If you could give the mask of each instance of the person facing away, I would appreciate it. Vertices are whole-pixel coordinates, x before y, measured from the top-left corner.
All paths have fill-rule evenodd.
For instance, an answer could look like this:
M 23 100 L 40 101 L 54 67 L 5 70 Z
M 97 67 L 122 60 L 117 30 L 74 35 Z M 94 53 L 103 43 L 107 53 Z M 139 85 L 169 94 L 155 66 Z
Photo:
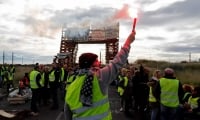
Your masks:
M 65 120 L 73 120 L 77 119 L 86 120 L 112 120 L 111 112 L 108 97 L 108 89 L 111 82 L 116 78 L 118 70 L 124 65 L 127 60 L 128 55 L 130 50 L 130 46 L 131 44 L 135 39 L 135 32 L 132 32 L 128 37 L 120 51 L 119 51 L 115 57 L 109 64 L 104 67 L 100 69 L 96 68 L 100 66 L 100 62 L 98 61 L 98 57 L 96 54 L 90 53 L 84 53 L 80 55 L 79 60 L 79 69 L 78 74 L 76 78 L 70 85 L 67 89 L 67 93 L 65 99 L 65 103 L 64 110 Z
M 164 71 L 164 76 L 161 78 L 160 78 L 159 82 L 156 87 L 155 94 L 156 99 L 160 101 L 160 114 L 161 120 L 175 120 L 177 113 L 178 108 L 180 104 L 181 102 L 182 104 L 182 100 L 184 93 L 184 91 L 183 91 L 181 82 L 175 77 L 174 70 L 171 68 L 166 68 Z
M 140 65 L 139 69 L 140 70 L 136 72 L 134 77 L 132 78 L 133 84 L 133 91 L 135 102 L 135 106 L 134 106 L 136 110 L 137 111 L 141 113 L 144 114 L 147 109 L 148 104 L 149 88 L 147 85 L 147 83 L 149 80 L 149 72 L 147 68 L 142 65 Z M 143 116 L 145 115 L 141 115 Z

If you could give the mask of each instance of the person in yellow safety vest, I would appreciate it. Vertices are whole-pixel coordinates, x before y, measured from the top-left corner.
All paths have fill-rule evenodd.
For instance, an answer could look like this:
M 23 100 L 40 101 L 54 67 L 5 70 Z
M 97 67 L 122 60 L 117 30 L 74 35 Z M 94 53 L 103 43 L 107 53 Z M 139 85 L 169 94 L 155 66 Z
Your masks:
M 164 71 L 164 77 L 160 78 L 158 85 L 156 86 L 155 95 L 156 99 L 160 101 L 160 112 L 161 120 L 175 120 L 177 116 L 177 111 L 179 107 L 179 104 L 181 104 L 184 93 L 181 82 L 175 77 L 174 70 L 171 68 L 166 68 Z
M 59 108 L 58 97 L 58 93 L 59 83 L 61 72 L 60 74 L 61 70 L 58 63 L 53 63 L 52 70 L 50 70 L 49 77 L 50 92 L 53 102 L 53 103 L 50 109 L 53 110 L 55 110 Z
M 62 100 L 64 100 L 66 92 L 66 84 L 68 77 L 69 72 L 69 68 L 67 64 L 64 64 L 62 68 L 61 69 L 60 82 L 60 86 L 61 96 Z
M 132 74 L 130 70 L 131 69 L 127 69 L 125 77 L 126 76 L 128 80 L 128 81 L 126 86 L 124 90 L 123 97 L 125 105 L 124 106 L 124 112 L 127 117 L 132 117 L 132 115 L 130 111 L 130 110 L 133 106 L 133 85 L 132 78 Z
M 38 89 L 40 89 L 39 92 L 38 103 L 39 101 L 39 106 L 43 106 L 41 105 L 44 104 L 44 97 L 46 93 L 45 93 L 44 89 L 45 79 L 45 75 L 44 77 L 45 73 L 44 72 L 45 68 L 43 67 L 46 67 L 42 64 L 39 65 L 39 70 L 41 77 L 40 83 L 41 87 Z
M 151 120 L 158 120 L 160 119 L 159 116 L 160 115 L 159 110 L 160 108 L 159 101 L 157 101 L 153 94 L 153 91 L 155 91 L 155 88 L 158 83 L 158 82 L 161 77 L 161 71 L 159 70 L 155 70 L 153 73 L 153 75 L 149 82 L 146 84 L 148 85 L 150 89 L 149 94 L 149 104 L 151 111 Z
M 133 31 L 129 36 L 121 49 L 114 58 L 109 64 L 102 68 L 96 69 L 101 66 L 99 60 L 98 62 L 98 57 L 96 54 L 90 53 L 84 53 L 80 55 L 79 60 L 79 68 L 78 74 L 76 78 L 70 85 L 67 89 L 67 93 L 65 98 L 65 102 L 64 111 L 65 120 L 112 120 L 111 112 L 108 97 L 108 89 L 111 82 L 117 77 L 117 73 L 120 68 L 126 63 L 127 59 L 130 49 L 130 45 L 135 39 L 135 32 Z M 95 67 L 95 70 L 93 69 Z M 93 72 L 92 69 L 94 70 Z
M 120 71 L 121 75 L 120 73 L 118 77 L 119 79 L 119 81 L 117 91 L 119 93 L 120 97 L 121 108 L 120 109 L 121 113 L 124 109 L 124 104 L 125 100 L 123 94 L 124 96 L 124 92 L 126 87 L 128 83 L 128 77 L 126 75 L 127 69 L 126 68 L 122 68 Z
M 42 98 L 44 106 L 47 106 L 49 104 L 50 94 L 49 90 L 50 92 L 49 87 L 49 67 L 48 66 L 44 66 L 44 69 L 42 73 L 42 78 L 41 79 L 43 88 L 42 86 Z
M 184 105 L 184 108 L 188 111 L 183 114 L 187 117 L 198 118 L 200 117 L 200 86 L 196 86 L 192 92 L 192 95 L 189 97 L 188 102 L 187 101 Z
M 2 66 L 0 66 L 0 88 L 2 88 L 3 84 L 3 78 L 2 80 L 3 72 Z
M 5 84 L 6 79 L 5 76 L 5 72 L 9 71 L 6 69 L 6 65 L 2 65 L 1 68 L 1 80 L 2 78 L 1 84 L 2 88 Z
M 16 70 L 14 65 L 12 64 L 10 64 L 9 67 L 9 69 L 13 76 L 13 80 L 14 79 Z
M 14 87 L 13 82 L 13 78 L 12 73 L 11 73 L 8 71 L 4 71 L 4 81 L 6 85 L 7 94 L 9 94 L 11 86 Z
M 40 88 L 42 87 L 40 83 L 41 77 L 41 75 L 39 71 L 39 65 L 35 65 L 34 69 L 30 72 L 29 76 L 30 82 L 30 87 L 32 92 L 31 107 L 31 112 L 32 110 L 31 114 L 34 116 L 37 116 L 39 113 L 38 107 L 37 105 L 39 101 L 38 102 L 39 97 L 38 99 L 40 92 Z
M 68 73 L 68 77 L 67 77 L 65 90 L 67 90 L 68 87 L 76 78 L 77 73 L 72 69 L 69 69 Z

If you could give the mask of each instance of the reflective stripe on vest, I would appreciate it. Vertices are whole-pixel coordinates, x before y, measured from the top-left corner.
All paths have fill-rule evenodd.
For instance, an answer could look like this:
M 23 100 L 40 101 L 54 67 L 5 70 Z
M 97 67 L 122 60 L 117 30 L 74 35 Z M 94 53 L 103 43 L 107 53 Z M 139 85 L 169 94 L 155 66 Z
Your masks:
M 99 86 L 99 81 L 98 81 L 96 76 L 94 76 L 93 83 L 93 88 L 92 92 L 93 92 L 92 102 L 93 102 L 92 106 L 88 107 L 83 106 L 81 102 L 80 101 L 80 92 L 83 84 L 86 77 L 86 75 L 78 76 L 77 74 L 77 77 L 71 84 L 67 89 L 67 93 L 65 98 L 65 102 L 69 105 L 70 109 L 73 113 L 73 120 L 98 120 L 111 120 L 112 118 L 110 110 L 110 107 L 107 95 L 102 94 L 101 90 Z
M 54 70 L 50 72 L 52 73 L 49 74 L 49 80 L 50 82 L 54 82 L 55 80 L 55 73 L 54 75 L 55 71 Z
M 124 89 L 128 85 L 128 78 L 125 76 L 125 77 L 119 76 L 120 81 L 124 81 L 123 87 L 122 86 L 118 86 L 118 89 L 117 90 L 121 97 L 123 94 L 124 93 Z M 124 88 L 123 87 L 124 87 Z
M 173 79 L 161 78 L 159 82 L 160 83 L 161 93 L 160 97 L 161 101 L 161 102 L 164 106 L 171 107 L 177 107 L 179 105 L 178 90 L 179 84 L 179 80 L 175 79 Z
M 149 102 L 156 102 L 157 101 L 153 94 L 152 87 L 153 86 L 150 86 L 149 97 Z
M 61 68 L 61 79 L 60 77 L 61 82 L 64 81 L 65 81 L 64 78 L 65 71 L 64 68 Z
M 75 79 L 76 75 L 74 74 L 70 75 L 69 74 L 69 78 L 68 76 L 66 83 L 67 81 L 65 89 L 66 91 L 68 87 Z
M 30 87 L 33 89 L 37 89 L 38 87 L 37 83 L 36 82 L 36 78 L 38 74 L 40 74 L 38 71 L 34 70 L 32 72 L 31 70 L 30 77 Z
M 186 92 L 184 95 L 182 100 L 185 100 L 188 95 L 192 95 L 191 94 L 190 92 Z
M 45 79 L 44 77 L 45 73 L 43 72 L 41 76 L 40 84 L 43 88 L 44 87 L 44 83 Z
M 192 109 L 198 108 L 198 101 L 200 98 L 200 97 L 191 98 L 193 97 L 191 95 L 188 100 L 188 102 L 190 105 Z
M 73 119 L 74 120 L 112 120 L 105 117 L 108 116 L 109 116 L 110 113 L 106 112 L 98 115 L 85 117 Z M 106 119 L 103 119 L 104 118 Z
M 4 81 L 8 81 L 9 79 L 9 72 L 8 71 L 4 71 Z

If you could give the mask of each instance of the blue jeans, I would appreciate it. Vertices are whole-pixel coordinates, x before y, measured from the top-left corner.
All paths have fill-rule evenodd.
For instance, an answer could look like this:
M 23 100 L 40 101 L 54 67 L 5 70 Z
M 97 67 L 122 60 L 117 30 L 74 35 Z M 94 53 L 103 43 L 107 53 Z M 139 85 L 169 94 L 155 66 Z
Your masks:
M 161 120 L 175 120 L 177 112 L 177 107 L 173 107 L 172 109 L 172 107 L 168 107 L 161 104 L 160 107 L 161 112 L 160 110 L 161 114 Z

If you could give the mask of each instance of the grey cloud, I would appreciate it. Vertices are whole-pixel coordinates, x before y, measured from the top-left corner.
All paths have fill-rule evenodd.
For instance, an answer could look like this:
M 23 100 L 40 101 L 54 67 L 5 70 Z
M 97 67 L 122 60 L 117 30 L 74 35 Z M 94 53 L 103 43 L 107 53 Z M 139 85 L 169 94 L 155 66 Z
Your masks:
M 160 48 L 163 51 L 173 53 L 180 53 L 187 52 L 200 53 L 200 48 L 199 50 L 200 43 L 198 41 L 200 40 L 198 40 L 200 36 L 198 34 L 197 36 L 183 39 L 183 40 L 175 42 L 167 43 L 165 45 L 161 45 Z
M 0 3 L 1 4 L 9 3 L 8 2 L 8 0 L 1 0 Z
M 12 51 L 4 51 L 5 59 L 4 59 L 5 61 L 3 62 L 10 64 L 11 64 L 12 60 L 12 52 L 13 54 L 13 60 L 14 64 L 32 64 L 30 63 L 35 64 L 37 62 L 42 63 L 40 64 L 52 63 L 54 56 L 38 56 L 38 54 L 35 54 L 30 51 L 26 51 L 16 50 L 14 52 Z M 0 54 L 0 61 L 2 64 L 2 57 Z M 3 51 L 0 52 L 3 53 Z
M 199 18 L 200 16 L 200 14 L 197 14 L 197 11 L 200 11 L 200 10 L 199 6 L 200 2 L 199 0 L 185 0 L 187 1 L 177 2 L 175 3 L 170 5 L 170 6 L 165 7 L 155 11 L 147 12 L 144 11 L 144 19 L 141 19 L 140 23 L 142 24 L 140 25 L 151 25 L 158 26 L 162 24 L 171 24 L 182 21 L 188 20 L 192 20 L 194 18 Z
M 157 0 L 136 0 L 136 1 L 141 3 L 143 5 L 147 5 L 157 2 Z
M 76 8 L 78 9 L 72 10 L 67 9 L 60 11 L 55 11 L 55 15 L 56 16 L 52 17 L 52 21 L 53 21 L 58 24 L 61 25 L 67 24 L 68 25 L 76 23 L 77 25 L 81 25 L 83 23 L 89 24 L 95 21 L 95 22 L 99 22 L 99 23 L 103 21 L 104 22 L 109 18 L 113 17 L 111 16 L 114 11 L 114 9 L 110 8 L 94 7 L 93 7 L 89 9 Z
M 167 40 L 163 37 L 153 36 L 149 36 L 146 38 L 152 41 L 160 41 L 163 40 L 161 41 Z

